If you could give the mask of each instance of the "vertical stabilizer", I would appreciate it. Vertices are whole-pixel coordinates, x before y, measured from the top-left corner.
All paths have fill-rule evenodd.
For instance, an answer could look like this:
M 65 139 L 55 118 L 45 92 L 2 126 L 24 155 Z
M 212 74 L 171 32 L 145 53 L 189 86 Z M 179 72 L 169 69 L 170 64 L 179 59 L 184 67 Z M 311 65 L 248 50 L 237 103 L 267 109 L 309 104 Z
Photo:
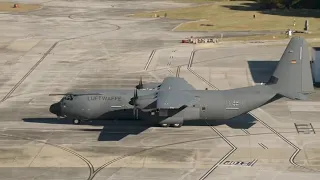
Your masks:
M 274 73 L 271 77 L 267 84 L 269 86 L 273 88 L 277 93 L 282 95 L 291 99 L 304 99 L 306 98 L 305 94 L 308 94 L 314 91 L 313 83 L 312 79 L 310 61 L 309 54 L 309 50 L 307 42 L 301 37 L 293 37 L 290 41 L 282 56 L 276 69 Z

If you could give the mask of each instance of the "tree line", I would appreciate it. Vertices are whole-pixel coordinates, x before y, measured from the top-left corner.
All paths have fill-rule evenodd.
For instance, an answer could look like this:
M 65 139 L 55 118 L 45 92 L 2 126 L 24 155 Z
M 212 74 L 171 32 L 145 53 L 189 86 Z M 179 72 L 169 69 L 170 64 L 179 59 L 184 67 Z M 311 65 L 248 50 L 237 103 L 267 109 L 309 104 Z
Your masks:
M 292 8 L 297 9 L 301 8 L 308 9 L 320 9 L 320 0 L 255 0 L 259 3 L 261 3 L 262 7 L 268 9 L 280 8 L 281 9 L 288 9 Z

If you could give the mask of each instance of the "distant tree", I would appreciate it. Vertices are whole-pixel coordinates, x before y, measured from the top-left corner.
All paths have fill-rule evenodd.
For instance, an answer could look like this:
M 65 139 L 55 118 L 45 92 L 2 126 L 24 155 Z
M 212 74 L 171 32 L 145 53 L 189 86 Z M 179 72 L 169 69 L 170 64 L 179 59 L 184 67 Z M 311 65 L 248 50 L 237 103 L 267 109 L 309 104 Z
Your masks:
M 320 9 L 320 0 L 301 0 L 296 3 L 292 5 L 292 7 L 297 8 L 315 9 Z
M 294 6 L 302 2 L 304 0 L 292 0 L 291 2 L 291 6 Z
M 275 8 L 288 8 L 286 9 L 293 8 L 301 8 L 316 9 L 320 9 L 320 0 L 255 0 L 259 3 L 260 3 L 262 8 L 272 9 Z
M 284 7 L 284 3 L 283 1 L 285 0 L 257 0 L 258 3 L 260 3 L 262 8 L 270 9 L 277 8 L 282 8 Z

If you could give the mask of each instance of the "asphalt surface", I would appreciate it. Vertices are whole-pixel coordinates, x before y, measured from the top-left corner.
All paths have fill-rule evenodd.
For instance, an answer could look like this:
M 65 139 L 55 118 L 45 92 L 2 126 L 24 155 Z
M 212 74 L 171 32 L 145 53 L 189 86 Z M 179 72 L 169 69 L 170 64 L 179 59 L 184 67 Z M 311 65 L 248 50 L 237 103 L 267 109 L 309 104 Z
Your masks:
M 159 81 L 168 76 L 181 76 L 198 89 L 227 89 L 248 86 L 265 81 L 271 74 L 285 47 L 287 41 L 276 43 L 244 43 L 238 44 L 223 42 L 216 45 L 202 45 L 178 44 L 181 39 L 192 36 L 207 36 L 211 33 L 199 33 L 193 32 L 183 33 L 170 31 L 183 20 L 149 19 L 129 18 L 124 15 L 144 10 L 163 9 L 187 6 L 189 4 L 149 1 L 127 1 L 28 1 L 44 5 L 41 10 L 20 14 L 0 13 L 0 115 L 0 169 L 1 179 L 76 179 L 138 179 L 190 180 L 197 179 L 293 179 L 318 179 L 320 168 L 320 148 L 318 132 L 320 125 L 318 121 L 319 113 L 319 90 L 310 96 L 310 100 L 303 102 L 280 100 L 238 118 L 222 122 L 205 121 L 187 122 L 180 128 L 169 128 L 151 127 L 147 122 L 131 121 L 99 121 L 74 126 L 70 121 L 56 119 L 48 110 L 49 106 L 61 98 L 47 95 L 51 93 L 63 93 L 74 90 L 83 90 L 117 88 L 131 88 L 137 84 L 141 75 L 144 82 Z M 301 125 L 306 125 L 311 131 L 307 132 Z

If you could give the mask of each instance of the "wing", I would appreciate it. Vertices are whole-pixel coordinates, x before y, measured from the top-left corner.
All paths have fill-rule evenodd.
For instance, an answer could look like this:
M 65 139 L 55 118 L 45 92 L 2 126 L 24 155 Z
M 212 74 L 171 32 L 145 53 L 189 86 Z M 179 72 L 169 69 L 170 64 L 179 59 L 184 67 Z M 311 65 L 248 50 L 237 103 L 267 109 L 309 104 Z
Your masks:
M 168 77 L 164 79 L 161 85 L 159 90 L 161 91 L 168 90 L 194 90 L 196 89 L 185 80 L 186 79 L 175 77 Z
M 180 109 L 178 108 L 189 106 L 194 104 L 198 102 L 198 98 L 193 96 L 189 91 L 191 90 L 195 90 L 195 88 L 182 78 L 172 77 L 168 77 L 164 79 L 156 93 L 153 95 L 143 96 L 138 98 L 136 103 L 141 105 L 140 106 L 140 107 L 144 107 L 144 103 L 148 105 L 154 102 L 154 107 L 153 105 L 151 109 L 157 108 L 158 109 Z M 156 102 L 152 99 L 155 99 L 156 97 Z
M 185 80 L 186 79 L 175 77 L 168 77 L 163 80 L 163 81 L 161 85 L 157 94 L 157 108 L 162 109 L 178 109 L 184 106 L 189 106 L 193 105 L 199 101 L 199 98 L 193 96 L 190 92 L 186 91 L 187 90 L 194 90 L 196 89 Z
M 162 91 L 158 92 L 157 104 L 157 108 L 160 109 L 178 109 L 184 107 L 191 106 L 199 102 L 199 97 L 193 96 L 190 92 L 181 90 L 183 91 L 175 90 L 177 91 Z

